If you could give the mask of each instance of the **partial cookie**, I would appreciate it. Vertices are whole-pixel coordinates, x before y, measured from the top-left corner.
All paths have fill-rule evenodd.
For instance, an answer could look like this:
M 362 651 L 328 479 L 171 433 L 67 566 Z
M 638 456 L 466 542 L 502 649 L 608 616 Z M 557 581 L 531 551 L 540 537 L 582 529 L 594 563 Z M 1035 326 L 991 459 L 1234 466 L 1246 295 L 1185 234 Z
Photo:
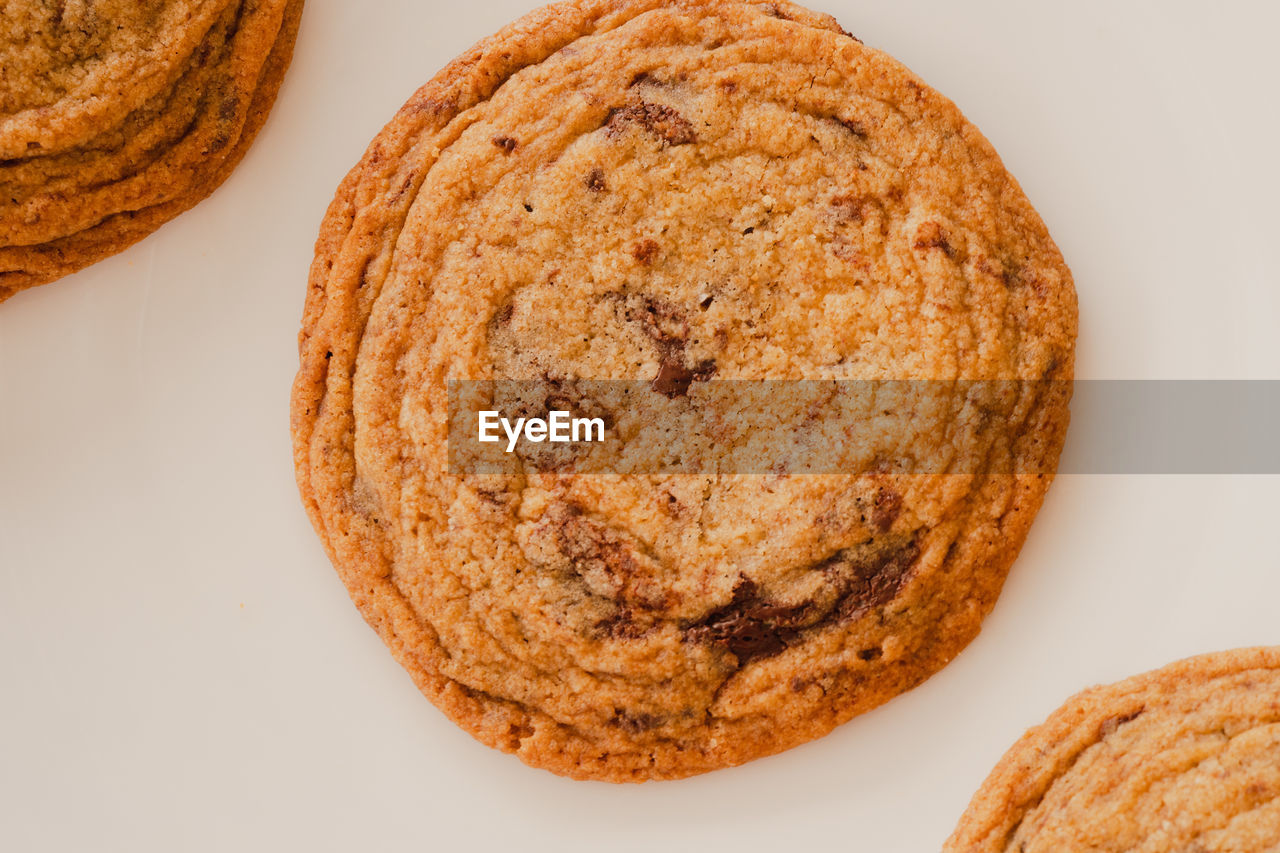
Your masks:
M 112 125 L 105 123 L 75 148 L 13 160 L 0 165 L 0 301 L 21 289 L 56 279 L 121 250 L 208 195 L 228 175 L 248 147 L 269 110 L 291 56 L 303 0 L 279 0 L 263 3 L 226 5 L 177 73 L 170 89 L 160 91 Z
M 172 85 L 222 13 L 241 4 L 228 0 L 74 0 L 54 3 L 37 0 L 21 0 L 5 4 L 4 22 L 0 26 L 0 64 L 6 70 L 0 90 L 0 160 L 55 153 L 79 146 Z
M 1042 725 L 1029 731 L 1004 757 L 981 788 L 944 849 L 950 853 L 992 851 L 1064 853 L 1075 851 L 1146 851 L 1150 853 L 1259 853 L 1280 849 L 1280 648 L 1255 648 L 1198 657 L 1106 687 L 1092 688 L 1072 698 Z
M 292 413 L 298 483 L 316 529 L 360 610 L 433 703 L 481 741 L 565 776 L 622 781 L 680 777 L 742 762 L 804 742 L 916 685 L 950 661 L 980 630 L 1052 479 L 1067 424 L 1077 314 L 1071 275 L 1039 218 L 987 142 L 953 105 L 896 62 L 845 33 L 832 19 L 784 2 L 578 0 L 536 11 L 466 53 L 418 90 L 343 182 L 321 228 L 305 309 Z M 689 401 L 722 379 L 1017 379 L 980 419 L 984 465 L 959 473 L 908 476 L 890 465 L 873 475 L 586 475 L 528 467 L 509 477 L 451 474 L 447 466 L 447 379 L 571 380 L 577 377 L 640 380 L 640 392 Z

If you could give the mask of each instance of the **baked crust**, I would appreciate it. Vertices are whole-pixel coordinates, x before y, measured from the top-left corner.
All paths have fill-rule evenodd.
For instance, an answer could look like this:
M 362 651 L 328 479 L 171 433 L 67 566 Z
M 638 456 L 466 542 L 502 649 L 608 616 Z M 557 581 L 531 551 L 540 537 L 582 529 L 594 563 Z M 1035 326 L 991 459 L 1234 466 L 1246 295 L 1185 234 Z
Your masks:
M 352 599 L 429 700 L 480 741 L 572 778 L 630 781 L 687 776 L 777 752 L 811 739 L 913 687 L 946 664 L 979 632 L 1053 477 L 1067 424 L 1077 315 L 1071 276 L 1045 228 L 986 140 L 950 103 L 893 60 L 844 33 L 832 19 L 786 3 L 579 0 L 537 10 L 460 56 L 407 101 L 340 186 L 321 227 L 307 293 L 291 417 L 298 483 L 306 509 Z M 445 468 L 445 378 L 527 378 L 540 375 L 651 379 L 664 346 L 649 339 L 675 333 L 687 359 L 706 356 L 719 378 L 1024 379 L 993 430 L 1008 473 L 791 478 L 591 478 L 534 471 L 498 484 L 450 476 Z M 821 580 L 849 571 L 889 595 L 839 592 Z M 698 311 L 712 256 L 727 264 L 712 310 Z M 763 646 L 734 642 L 730 622 L 767 637 Z M 818 614 L 783 627 L 778 612 Z M 831 297 L 817 313 L 799 311 L 813 297 Z M 656 512 L 657 501 L 674 502 L 673 519 Z

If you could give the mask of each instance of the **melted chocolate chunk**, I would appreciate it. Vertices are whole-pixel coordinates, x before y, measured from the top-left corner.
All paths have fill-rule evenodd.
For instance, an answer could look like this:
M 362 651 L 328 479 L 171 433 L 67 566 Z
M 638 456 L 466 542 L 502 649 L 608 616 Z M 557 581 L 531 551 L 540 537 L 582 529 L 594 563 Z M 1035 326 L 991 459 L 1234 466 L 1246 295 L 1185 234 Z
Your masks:
M 745 577 L 739 579 L 730 602 L 697 622 L 683 626 L 687 641 L 715 644 L 737 657 L 739 665 L 778 654 L 797 641 L 805 631 L 859 616 L 871 608 L 888 603 L 902 590 L 920 553 L 915 539 L 867 558 L 857 559 L 843 551 L 815 568 L 826 573 L 836 597 L 823 596 L 791 604 L 777 604 L 766 601 L 755 582 Z M 883 653 L 878 648 L 861 651 L 858 656 L 865 661 L 876 660 Z
M 686 352 L 690 329 L 684 312 L 661 298 L 650 296 L 615 294 L 622 307 L 623 315 L 627 321 L 641 324 L 649 338 L 655 342 L 660 359 L 659 372 L 650 384 L 653 390 L 671 399 L 686 395 L 692 382 L 709 380 L 717 371 L 716 362 L 710 358 L 693 365 L 686 364 Z
M 502 150 L 504 154 L 509 155 L 514 152 L 518 145 L 518 141 L 512 137 L 506 136 L 494 136 L 491 140 L 494 145 Z
M 789 607 L 770 605 L 761 599 L 757 585 L 750 579 L 743 577 L 737 583 L 730 603 L 708 615 L 701 622 L 686 629 L 686 636 L 696 642 L 712 643 L 725 648 L 737 658 L 740 666 L 752 660 L 772 656 L 781 652 L 799 636 L 799 627 L 809 607 L 808 603 Z
M 909 579 L 911 570 L 920 554 L 918 541 L 913 539 L 902 546 L 882 552 L 867 560 L 853 561 L 837 556 L 827 569 L 838 574 L 845 589 L 833 611 L 838 618 L 854 618 L 872 608 L 883 605 L 895 598 Z
M 665 353 L 658 374 L 652 382 L 651 387 L 657 392 L 672 399 L 686 395 L 693 381 L 708 381 L 718 368 L 714 360 L 704 360 L 692 368 L 685 366 L 682 359 L 683 355 L 682 347 L 680 352 Z
M 662 105 L 641 101 L 612 111 L 606 123 L 608 130 L 615 135 L 622 132 L 627 125 L 635 125 L 659 139 L 665 145 L 675 146 L 693 143 L 698 140 L 692 124 L 672 108 Z

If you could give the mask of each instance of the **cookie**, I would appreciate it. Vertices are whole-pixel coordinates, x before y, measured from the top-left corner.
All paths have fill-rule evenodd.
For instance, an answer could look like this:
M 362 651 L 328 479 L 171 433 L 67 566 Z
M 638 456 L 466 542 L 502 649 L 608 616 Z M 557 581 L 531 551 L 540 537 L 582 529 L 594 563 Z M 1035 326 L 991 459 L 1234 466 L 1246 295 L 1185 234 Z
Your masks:
M 1010 749 L 977 794 L 944 850 L 969 853 L 981 851 L 1139 851 L 1191 853 L 1252 853 L 1280 849 L 1280 648 L 1257 648 L 1200 656 L 1116 684 L 1082 691 Z
M 409 99 L 341 185 L 322 225 L 307 294 L 291 413 L 297 476 L 306 510 L 355 603 L 427 697 L 472 735 L 533 765 L 576 778 L 627 781 L 681 777 L 741 763 L 809 741 L 918 684 L 947 663 L 978 633 L 1050 484 L 1067 424 L 1077 314 L 1071 275 L 1046 229 L 989 144 L 955 107 L 894 60 L 845 33 L 831 18 L 780 2 L 577 0 L 536 11 L 464 53 Z M 894 468 L 807 476 L 704 473 L 590 475 L 532 465 L 502 476 L 449 471 L 447 380 L 567 380 L 632 379 L 644 393 L 691 400 L 721 380 L 1018 379 L 981 421 L 990 469 L 906 474 Z
M 5 102 L 9 112 L 0 126 L 0 144 L 26 152 L 0 164 L 0 301 L 23 288 L 51 281 L 123 249 L 207 196 L 233 169 L 265 119 L 288 64 L 302 8 L 302 0 L 278 0 L 262 3 L 148 4 L 103 8 L 101 4 L 50 11 L 45 4 L 32 4 L 24 28 L 10 33 L 7 49 L 23 59 L 21 74 Z M 172 45 L 162 56 L 155 53 L 156 45 Z

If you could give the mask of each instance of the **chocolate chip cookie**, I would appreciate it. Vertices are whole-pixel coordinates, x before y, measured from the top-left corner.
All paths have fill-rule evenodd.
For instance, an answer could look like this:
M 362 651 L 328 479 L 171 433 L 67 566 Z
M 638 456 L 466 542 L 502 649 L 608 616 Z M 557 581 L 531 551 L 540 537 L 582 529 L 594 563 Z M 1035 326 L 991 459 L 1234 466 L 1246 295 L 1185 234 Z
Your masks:
M 1153 853 L 1258 853 L 1280 849 L 1280 648 L 1259 648 L 1220 653 L 1191 659 L 1110 686 L 1091 689 L 1076 696 L 1011 748 L 981 788 L 945 849 L 954 853 L 1068 851 L 1149 851 Z
M 0 41 L 5 73 L 0 86 L 0 301 L 25 288 L 51 281 L 124 249 L 211 193 L 238 163 L 265 120 L 290 60 L 303 0 L 152 0 L 145 2 L 46 3 L 33 1 L 8 4 Z
M 538 10 L 463 54 L 411 97 L 342 183 L 322 225 L 307 294 L 291 413 L 297 475 L 306 508 L 354 602 L 430 700 L 476 738 L 536 766 L 578 778 L 627 781 L 681 777 L 743 762 L 805 742 L 917 685 L 960 653 L 992 607 L 1052 479 L 1067 425 L 1077 316 L 1072 277 L 1041 221 L 990 145 L 952 104 L 895 61 L 842 30 L 833 19 L 785 2 L 578 0 Z M 1013 379 L 971 426 L 983 439 L 983 466 L 905 474 L 892 461 L 847 473 L 575 473 L 572 465 L 528 465 L 496 475 L 448 469 L 449 380 L 545 380 L 634 380 L 642 392 L 680 403 L 723 381 Z

